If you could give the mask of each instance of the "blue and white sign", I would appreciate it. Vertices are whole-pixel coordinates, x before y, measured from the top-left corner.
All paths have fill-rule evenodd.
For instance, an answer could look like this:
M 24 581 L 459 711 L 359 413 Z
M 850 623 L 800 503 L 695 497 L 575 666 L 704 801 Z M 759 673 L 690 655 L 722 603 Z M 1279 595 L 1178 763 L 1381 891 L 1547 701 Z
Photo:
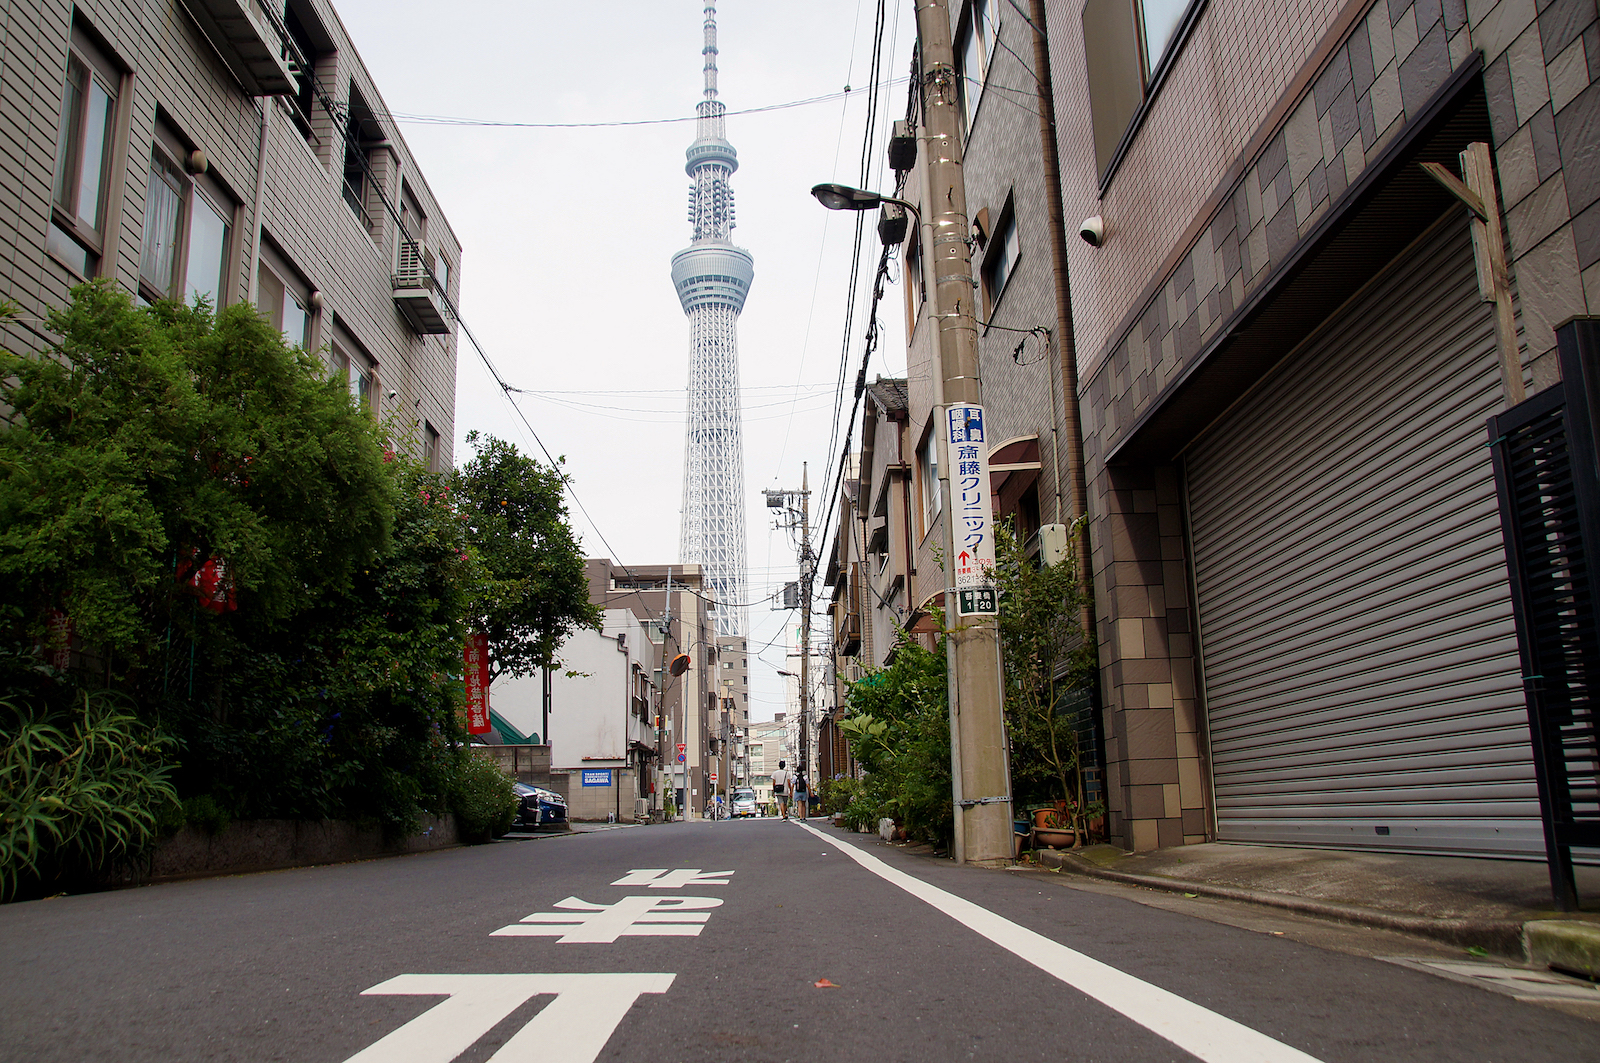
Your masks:
M 957 404 L 946 408 L 946 438 L 953 505 L 954 584 L 957 591 L 959 615 L 994 615 L 997 611 L 997 598 L 992 583 L 995 549 L 987 444 L 983 408 L 975 404 Z
M 581 773 L 581 786 L 586 787 L 606 787 L 611 784 L 612 774 L 611 769 L 583 769 Z

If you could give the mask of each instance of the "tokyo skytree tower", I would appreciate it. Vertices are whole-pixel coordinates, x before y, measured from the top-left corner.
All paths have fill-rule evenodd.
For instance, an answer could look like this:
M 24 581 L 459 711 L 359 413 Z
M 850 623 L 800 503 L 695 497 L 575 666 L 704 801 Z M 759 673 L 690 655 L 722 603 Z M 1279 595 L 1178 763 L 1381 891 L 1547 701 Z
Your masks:
M 724 138 L 724 104 L 718 100 L 715 4 L 707 1 L 704 11 L 704 98 L 697 106 L 697 138 L 687 150 L 686 172 L 693 180 L 688 203 L 693 242 L 672 258 L 672 278 L 691 329 L 680 555 L 682 562 L 701 564 L 706 583 L 721 606 L 716 611 L 718 636 L 745 635 L 747 582 L 741 413 L 736 325 L 754 275 L 751 253 L 730 243 L 735 210 L 729 179 L 738 166 L 735 149 Z

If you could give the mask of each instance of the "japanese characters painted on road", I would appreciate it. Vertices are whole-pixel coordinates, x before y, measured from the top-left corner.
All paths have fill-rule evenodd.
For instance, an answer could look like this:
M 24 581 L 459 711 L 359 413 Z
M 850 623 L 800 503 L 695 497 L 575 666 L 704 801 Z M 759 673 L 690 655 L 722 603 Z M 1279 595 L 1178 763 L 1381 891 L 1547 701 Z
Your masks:
M 652 897 L 630 896 L 609 905 L 586 902 L 571 896 L 554 904 L 561 911 L 532 913 L 518 923 L 495 930 L 490 936 L 556 936 L 559 943 L 613 943 L 621 936 L 699 936 L 709 918 L 708 910 L 722 905 L 722 899 L 705 897 Z
M 448 997 L 347 1060 L 351 1063 L 450 1063 L 536 995 L 555 996 L 493 1054 L 489 1063 L 520 1061 L 544 1063 L 593 1063 L 639 995 L 667 993 L 676 976 L 669 973 L 531 974 L 402 974 L 364 991 L 363 996 L 391 995 L 444 996 Z
M 464 651 L 466 706 L 469 734 L 486 734 L 491 728 L 489 702 L 489 655 L 487 634 L 474 632 L 468 635 Z
M 990 492 L 989 467 L 983 408 L 975 404 L 955 404 L 947 408 L 945 418 L 952 501 L 954 572 L 959 615 L 991 615 L 997 613 L 997 595 L 992 582 L 992 571 L 995 560 L 995 543 Z
M 706 872 L 698 868 L 665 869 L 661 868 L 632 869 L 622 878 L 610 883 L 615 886 L 646 886 L 653 889 L 680 889 L 692 886 L 728 885 L 728 877 L 735 873 L 731 870 Z

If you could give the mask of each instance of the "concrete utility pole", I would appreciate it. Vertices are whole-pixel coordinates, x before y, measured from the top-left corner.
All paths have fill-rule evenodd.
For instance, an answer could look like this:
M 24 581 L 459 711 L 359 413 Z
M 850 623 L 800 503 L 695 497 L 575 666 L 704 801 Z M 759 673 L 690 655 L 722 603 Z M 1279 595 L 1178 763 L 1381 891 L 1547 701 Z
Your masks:
M 801 598 L 800 723 L 799 755 L 802 771 L 807 777 L 808 791 L 814 780 L 810 778 L 809 759 L 810 703 L 809 675 L 810 671 L 811 605 L 815 567 L 809 540 L 809 497 L 807 464 L 803 463 L 802 487 L 800 492 L 801 520 L 801 557 L 800 562 Z
M 815 574 L 815 561 L 809 541 L 809 494 L 808 463 L 803 463 L 802 487 L 799 491 L 763 490 L 769 508 L 786 507 L 792 513 L 798 504 L 801 535 L 799 567 L 799 606 L 801 613 L 799 692 L 799 732 L 796 770 L 807 774 L 808 787 L 813 784 L 809 767 L 810 694 L 809 687 L 812 588 Z
M 982 403 L 967 205 L 962 171 L 958 87 L 946 0 L 915 0 L 922 72 L 927 224 L 932 228 L 931 255 L 935 272 L 934 306 L 941 389 L 934 412 L 942 440 L 949 438 L 944 424 L 947 406 Z M 953 577 L 956 563 L 955 500 L 948 449 L 939 464 L 946 579 L 945 607 L 955 822 L 953 855 L 958 863 L 995 864 L 1007 862 L 1013 857 L 1011 800 L 997 623 L 995 615 L 960 616 Z

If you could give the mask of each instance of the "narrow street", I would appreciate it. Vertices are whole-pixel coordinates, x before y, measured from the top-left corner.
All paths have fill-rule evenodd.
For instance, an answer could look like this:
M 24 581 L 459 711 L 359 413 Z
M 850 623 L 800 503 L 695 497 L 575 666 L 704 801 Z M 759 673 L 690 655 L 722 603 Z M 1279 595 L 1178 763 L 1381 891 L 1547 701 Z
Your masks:
M 7 1061 L 290 1060 L 308 1063 L 642 1060 L 1028 1060 L 1121 1061 L 1594 1060 L 1600 1052 L 1600 1023 L 1354 952 L 1434 958 L 1451 954 L 1434 943 L 1249 911 L 1203 918 L 1138 902 L 1135 891 L 1039 872 L 965 869 L 833 828 L 763 820 L 621 828 L 360 863 L 197 881 L 4 906 L 0 915 L 0 1058 Z

